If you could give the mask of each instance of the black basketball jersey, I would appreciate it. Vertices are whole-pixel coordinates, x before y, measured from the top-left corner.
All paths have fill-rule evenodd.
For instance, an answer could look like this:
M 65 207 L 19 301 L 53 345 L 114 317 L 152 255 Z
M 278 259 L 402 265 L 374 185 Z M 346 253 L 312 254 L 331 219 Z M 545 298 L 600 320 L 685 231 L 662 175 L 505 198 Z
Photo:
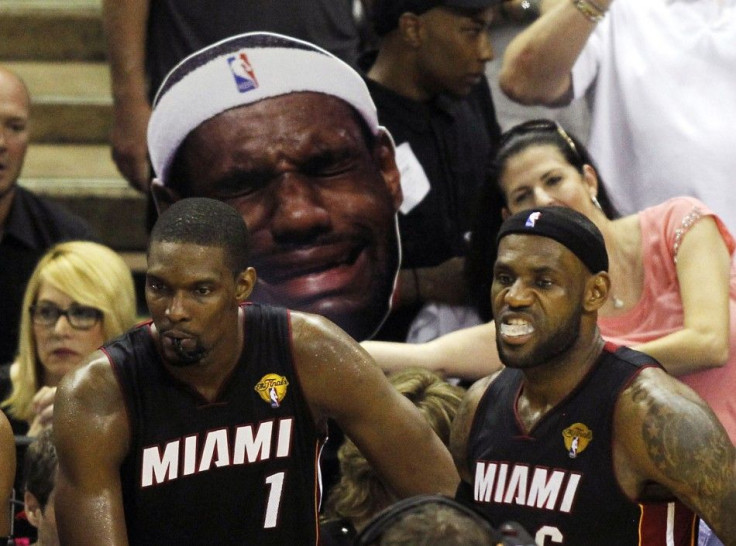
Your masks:
M 655 361 L 639 352 L 607 345 L 599 359 L 578 386 L 554 408 L 544 415 L 530 431 L 526 432 L 516 411 L 523 375 L 520 370 L 506 368 L 490 385 L 480 401 L 471 429 L 468 446 L 468 463 L 475 480 L 472 485 L 462 482 L 457 498 L 471 502 L 488 516 L 496 527 L 507 521 L 518 521 L 535 539 L 539 546 L 565 545 L 570 546 L 692 545 L 696 537 L 697 520 L 691 511 L 678 502 L 644 504 L 631 501 L 619 487 L 614 472 L 612 452 L 614 407 L 620 394 L 644 368 L 658 365 Z M 665 540 L 669 529 L 672 542 Z
M 104 347 L 119 382 L 127 408 L 131 439 L 130 450 L 120 470 L 126 521 L 130 545 L 201 544 L 316 545 L 318 538 L 318 509 L 320 498 L 318 459 L 324 436 L 316 429 L 293 366 L 288 311 L 282 309 L 245 304 L 244 349 L 240 361 L 212 403 L 186 384 L 178 380 L 164 368 L 150 332 L 150 321 Z

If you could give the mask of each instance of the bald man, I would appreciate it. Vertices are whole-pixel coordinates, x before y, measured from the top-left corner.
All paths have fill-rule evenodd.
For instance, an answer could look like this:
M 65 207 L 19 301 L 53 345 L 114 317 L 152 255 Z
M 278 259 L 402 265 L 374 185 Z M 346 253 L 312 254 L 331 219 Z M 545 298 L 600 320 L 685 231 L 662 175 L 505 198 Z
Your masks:
M 0 65 L 0 284 L 4 291 L 0 300 L 0 363 L 10 362 L 15 355 L 22 298 L 27 280 L 30 276 L 37 261 L 47 248 L 58 241 L 76 239 L 95 239 L 92 229 L 84 220 L 18 186 L 30 137 L 30 112 L 31 100 L 27 87 L 20 77 Z M 0 398 L 4 398 L 6 393 L 0 392 Z

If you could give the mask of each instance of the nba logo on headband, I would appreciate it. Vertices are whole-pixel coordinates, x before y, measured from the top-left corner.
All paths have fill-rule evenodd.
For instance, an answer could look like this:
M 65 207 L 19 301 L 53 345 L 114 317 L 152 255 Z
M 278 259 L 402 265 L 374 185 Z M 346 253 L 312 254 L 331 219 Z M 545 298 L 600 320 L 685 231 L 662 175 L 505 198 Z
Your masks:
M 245 52 L 241 51 L 237 56 L 231 56 L 226 58 L 238 89 L 242 94 L 258 87 L 258 83 L 252 65 L 251 65 Z

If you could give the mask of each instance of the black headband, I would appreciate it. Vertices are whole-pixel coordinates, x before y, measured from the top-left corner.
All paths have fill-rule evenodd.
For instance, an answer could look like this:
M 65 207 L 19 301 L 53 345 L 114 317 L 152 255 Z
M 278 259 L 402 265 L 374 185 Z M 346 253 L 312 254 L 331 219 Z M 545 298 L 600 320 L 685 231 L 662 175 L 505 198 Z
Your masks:
M 522 234 L 535 235 L 550 238 L 562 244 L 577 256 L 592 273 L 603 271 L 608 271 L 608 257 L 604 239 L 601 233 L 594 223 L 585 216 L 567 207 L 551 206 L 526 210 L 509 217 L 502 225 L 498 232 L 497 243 L 504 237 L 511 234 Z

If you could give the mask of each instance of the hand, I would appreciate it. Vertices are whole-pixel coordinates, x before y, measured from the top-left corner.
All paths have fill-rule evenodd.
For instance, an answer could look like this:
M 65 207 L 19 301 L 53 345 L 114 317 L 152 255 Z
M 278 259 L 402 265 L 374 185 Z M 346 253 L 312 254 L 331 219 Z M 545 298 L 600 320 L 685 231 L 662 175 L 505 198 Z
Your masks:
M 413 269 L 402 269 L 400 273 L 399 306 L 430 301 L 452 305 L 461 305 L 466 303 L 467 295 L 466 281 L 464 271 L 464 258 L 454 257 L 436 266 L 432 267 Z
M 56 387 L 50 387 L 44 386 L 35 394 L 32 400 L 32 409 L 34 416 L 27 434 L 29 436 L 35 437 L 44 429 L 52 425 L 54 402 L 56 391 Z
M 145 193 L 149 190 L 151 174 L 147 151 L 147 127 L 151 114 L 151 105 L 144 99 L 130 99 L 117 101 L 114 108 L 114 117 L 111 137 L 112 151 L 112 156 L 120 172 L 133 188 Z

